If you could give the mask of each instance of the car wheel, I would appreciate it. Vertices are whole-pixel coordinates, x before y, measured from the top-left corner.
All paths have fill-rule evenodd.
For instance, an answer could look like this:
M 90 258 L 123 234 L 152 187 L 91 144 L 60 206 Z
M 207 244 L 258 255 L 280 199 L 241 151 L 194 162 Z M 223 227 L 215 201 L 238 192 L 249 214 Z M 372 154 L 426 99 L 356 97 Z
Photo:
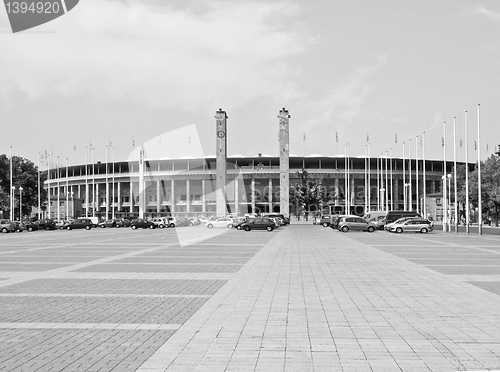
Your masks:
M 134 230 L 138 229 L 137 228 L 137 226 L 135 225 L 131 225 L 131 228 Z
M 248 226 L 245 226 L 244 229 L 245 231 L 249 231 L 252 229 Z
M 4 227 L 1 231 L 3 232 L 1 233 L 8 233 L 8 230 L 5 228 Z
M 212 229 L 213 227 L 213 225 L 212 224 L 208 224 L 207 227 L 207 228 Z
M 172 223 L 168 226 L 171 228 L 175 228 L 175 224 L 173 223 Z
M 367 229 L 367 232 L 372 233 L 374 232 L 375 228 L 371 226 L 370 225 Z
M 99 226 L 102 228 L 105 228 L 105 226 L 103 225 Z
M 428 231 L 428 229 L 424 227 L 425 228 L 423 228 L 419 231 L 423 234 L 426 234 Z
M 241 226 L 237 226 L 237 228 L 236 226 L 237 230 L 241 230 Z
M 33 229 L 31 226 L 26 229 L 30 232 L 34 231 L 33 230 Z
M 153 225 L 149 225 L 150 230 L 151 229 L 154 229 L 156 227 Z
M 162 224 L 161 223 L 158 227 L 161 229 L 163 229 L 165 226 Z
M 347 226 L 343 226 L 341 229 L 342 232 L 347 233 L 349 231 L 349 227 Z
M 90 230 L 91 228 L 91 226 L 87 225 L 85 227 L 86 230 Z
M 234 226 L 232 224 L 228 224 L 227 227 L 229 229 L 233 229 Z
M 273 227 L 271 226 L 267 226 L 266 229 L 268 232 L 272 232 L 273 231 Z
M 66 227 L 67 230 L 71 230 L 71 227 L 69 226 Z
M 404 230 L 400 227 L 396 228 L 396 230 L 397 233 L 402 233 L 403 231 Z
M 329 227 L 328 226 L 328 222 L 327 224 L 326 222 L 321 225 L 325 228 Z
M 48 231 L 50 230 L 50 227 L 49 226 L 45 226 L 45 230 Z

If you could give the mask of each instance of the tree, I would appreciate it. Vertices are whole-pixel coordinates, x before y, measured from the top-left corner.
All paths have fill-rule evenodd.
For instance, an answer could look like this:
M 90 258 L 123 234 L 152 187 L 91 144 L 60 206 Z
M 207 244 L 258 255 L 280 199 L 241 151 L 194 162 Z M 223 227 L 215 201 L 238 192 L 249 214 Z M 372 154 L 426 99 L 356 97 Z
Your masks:
M 14 194 L 14 215 L 19 217 L 19 211 L 20 195 L 19 186 L 23 187 L 22 196 L 22 216 L 30 215 L 32 207 L 38 205 L 38 169 L 31 160 L 20 157 L 12 156 L 12 174 L 13 184 L 16 188 Z M 3 153 L 0 157 L 0 209 L 4 211 L 10 211 L 10 158 Z M 40 179 L 41 199 L 45 204 L 47 193 L 43 188 L 43 183 L 45 179 L 45 175 L 41 175 Z
M 298 210 L 304 211 L 307 214 L 312 211 L 322 210 L 322 208 L 329 200 L 329 196 L 325 187 L 316 179 L 310 178 L 308 172 L 304 169 L 297 173 L 300 181 L 295 184 L 290 186 L 289 195 L 291 204 L 296 206 Z

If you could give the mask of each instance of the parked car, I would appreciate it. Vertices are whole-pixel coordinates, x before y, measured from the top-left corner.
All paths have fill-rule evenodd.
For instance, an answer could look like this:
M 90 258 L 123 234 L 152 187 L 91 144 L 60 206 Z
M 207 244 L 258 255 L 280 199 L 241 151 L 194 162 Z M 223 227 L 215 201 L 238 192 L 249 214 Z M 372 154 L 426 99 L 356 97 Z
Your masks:
M 52 219 L 41 219 L 35 222 L 38 225 L 39 229 L 47 230 L 53 230 L 57 229 L 56 225 Z
M 83 229 L 90 230 L 93 226 L 93 224 L 91 220 L 87 218 L 78 218 L 64 224 L 62 228 L 68 230 L 79 229 Z
M 338 225 L 340 220 L 343 216 L 344 215 L 333 215 L 331 219 L 330 226 L 330 228 L 337 229 L 338 229 Z
M 56 227 L 56 229 L 61 229 L 63 225 L 64 225 L 69 221 L 67 220 L 53 220 L 54 223 Z
M 167 222 L 162 218 L 154 218 L 151 220 L 155 225 L 155 227 L 162 229 L 166 227 L 167 226 Z
M 123 222 L 121 220 L 115 219 L 110 219 L 99 223 L 98 226 L 98 227 L 102 228 L 111 227 L 119 228 L 124 226 Z
M 414 219 L 419 217 L 404 217 L 390 223 L 386 223 L 384 226 L 384 228 L 386 231 L 390 231 L 393 225 L 398 223 L 402 223 L 409 220 Z
M 39 225 L 33 222 L 29 221 L 24 221 L 23 224 L 26 230 L 30 232 L 39 230 Z
M 23 224 L 19 221 L 12 221 L 12 224 L 15 232 L 21 232 L 25 229 Z
M 346 216 L 341 219 L 339 223 L 338 229 L 343 232 L 347 232 L 351 230 L 356 231 L 366 231 L 370 233 L 374 232 L 376 230 L 375 226 L 372 222 L 368 222 L 362 218 L 358 216 Z
M 267 218 L 257 218 L 248 221 L 242 224 L 241 225 L 240 229 L 247 231 L 256 230 L 266 230 L 270 232 L 274 230 L 275 229 L 275 225 L 273 221 Z
M 363 217 L 367 222 L 375 222 L 378 218 L 382 217 L 386 218 L 385 217 L 387 213 L 386 211 L 370 211 L 366 213 L 365 214 Z
M 0 219 L 0 231 L 3 233 L 15 232 L 15 225 L 10 220 L 6 219 Z
M 149 221 L 143 218 L 137 218 L 132 221 L 131 220 L 131 225 L 130 227 L 135 230 L 135 229 L 140 228 L 147 229 L 145 228 L 153 229 L 157 226 L 151 221 Z
M 408 232 L 415 232 L 426 233 L 433 230 L 433 222 L 426 219 L 420 218 L 410 219 L 405 221 L 392 224 L 390 231 L 399 233 Z
M 177 221 L 176 226 L 182 227 L 191 226 L 192 226 L 191 220 L 185 217 L 180 217 L 176 219 L 178 220 Z
M 127 218 L 120 218 L 117 220 L 121 223 L 122 227 L 130 227 L 131 223 L 131 220 Z
M 324 215 L 322 216 L 321 216 L 318 224 L 324 227 L 324 228 L 329 227 L 331 222 L 330 221 L 330 215 Z
M 284 225 L 286 225 L 290 224 L 290 219 L 286 217 L 283 214 L 279 213 L 270 213 L 263 216 L 264 217 L 277 217 L 282 219 L 284 223 Z
M 210 221 L 206 223 L 207 228 L 211 229 L 212 228 L 216 228 L 220 227 L 233 229 L 234 225 L 234 219 L 226 217 L 222 217 L 220 218 L 219 218 L 214 221 Z
M 420 214 L 415 211 L 403 211 L 399 210 L 397 211 L 391 211 L 387 212 L 386 217 L 386 223 L 390 223 L 395 221 L 401 218 L 408 217 L 421 217 Z
M 384 230 L 384 226 L 386 225 L 386 221 L 385 216 L 378 216 L 375 221 L 372 221 L 376 227 L 376 229 L 380 230 Z

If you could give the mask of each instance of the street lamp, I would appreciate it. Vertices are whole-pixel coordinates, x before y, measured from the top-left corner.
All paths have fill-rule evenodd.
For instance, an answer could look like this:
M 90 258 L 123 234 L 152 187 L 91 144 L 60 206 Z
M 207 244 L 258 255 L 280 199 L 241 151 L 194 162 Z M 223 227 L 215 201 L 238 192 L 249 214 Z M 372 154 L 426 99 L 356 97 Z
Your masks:
M 15 219 L 15 215 L 14 210 L 15 208 L 14 199 L 16 186 L 12 186 L 11 189 L 11 204 L 10 202 L 11 208 L 10 219 L 13 221 Z

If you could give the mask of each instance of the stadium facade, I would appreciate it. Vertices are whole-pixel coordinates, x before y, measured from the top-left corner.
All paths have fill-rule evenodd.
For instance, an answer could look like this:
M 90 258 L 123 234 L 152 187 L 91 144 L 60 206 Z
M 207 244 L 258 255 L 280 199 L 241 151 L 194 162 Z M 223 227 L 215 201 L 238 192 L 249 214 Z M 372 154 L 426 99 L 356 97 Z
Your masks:
M 329 207 L 343 214 L 347 208 L 351 213 L 362 214 L 367 210 L 398 210 L 409 209 L 423 211 L 426 203 L 424 196 L 440 195 L 443 185 L 442 175 L 453 172 L 453 162 L 447 161 L 445 170 L 443 160 L 429 160 L 401 158 L 326 156 L 319 155 L 297 156 L 289 154 L 289 113 L 284 109 L 278 113 L 279 157 L 260 154 L 253 156 L 227 156 L 227 114 L 220 109 L 216 113 L 215 139 L 217 156 L 202 158 L 156 159 L 144 158 L 142 151 L 137 160 L 129 161 L 76 165 L 46 170 L 47 178 L 44 184 L 50 195 L 50 204 L 47 208 L 48 217 L 62 219 L 75 216 L 99 216 L 105 218 L 170 216 L 220 216 L 232 213 L 242 215 L 250 213 L 280 212 L 286 215 L 297 216 L 317 212 L 322 206 L 311 205 L 307 211 L 299 205 L 291 204 L 289 197 L 289 186 L 300 182 L 303 170 L 307 171 L 309 178 L 317 180 L 330 200 Z

